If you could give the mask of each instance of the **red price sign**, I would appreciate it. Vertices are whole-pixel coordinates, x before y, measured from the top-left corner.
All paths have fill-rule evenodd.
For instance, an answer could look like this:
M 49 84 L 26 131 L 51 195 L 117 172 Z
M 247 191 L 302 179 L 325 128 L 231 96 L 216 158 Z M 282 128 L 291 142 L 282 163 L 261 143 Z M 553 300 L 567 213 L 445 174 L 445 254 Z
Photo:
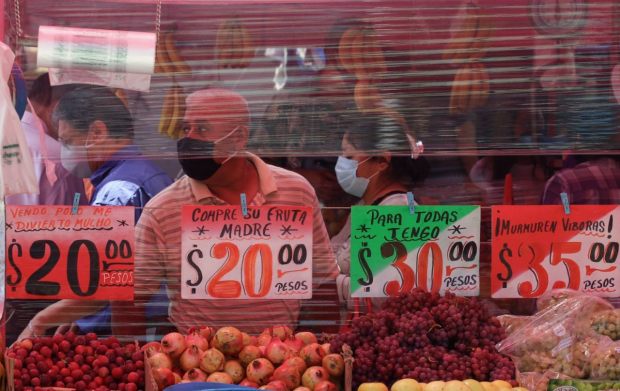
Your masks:
M 497 298 L 535 298 L 552 289 L 569 289 L 602 296 L 617 296 L 620 272 L 616 263 L 619 253 L 620 232 L 616 223 L 620 220 L 620 206 L 570 206 L 570 214 L 566 214 L 562 206 L 493 206 L 492 273 L 492 297 Z
M 244 216 L 241 207 L 209 206 L 184 206 L 183 210 L 182 265 L 181 271 L 182 285 L 182 297 L 186 299 L 302 299 L 312 298 L 312 243 L 313 223 L 311 207 L 250 207 Z
M 125 300 L 133 299 L 134 271 L 134 209 L 130 207 L 85 206 L 78 209 L 74 216 L 71 206 L 6 206 L 6 256 L 7 260 L 6 275 L 7 299 L 52 299 Z

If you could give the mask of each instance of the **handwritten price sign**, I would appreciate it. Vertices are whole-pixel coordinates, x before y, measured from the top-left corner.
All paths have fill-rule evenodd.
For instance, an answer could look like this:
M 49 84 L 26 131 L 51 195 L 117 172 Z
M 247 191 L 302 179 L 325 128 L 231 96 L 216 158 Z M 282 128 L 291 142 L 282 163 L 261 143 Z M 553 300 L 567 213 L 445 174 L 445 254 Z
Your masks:
M 571 206 L 569 215 L 565 214 L 563 206 L 501 206 L 493 207 L 492 272 L 492 297 L 497 298 L 536 298 L 548 290 L 566 288 L 586 293 L 596 294 L 602 296 L 618 296 L 618 283 L 620 276 L 616 263 L 619 251 L 620 232 L 617 225 L 620 220 L 620 206 Z
M 181 293 L 183 299 L 307 299 L 312 297 L 312 244 L 313 224 L 311 207 L 250 207 L 244 217 L 240 206 L 184 206 L 182 212 L 182 266 L 181 270 L 182 284 Z
M 358 206 L 352 208 L 351 259 L 351 281 L 352 297 L 376 297 L 393 296 L 410 291 L 415 287 L 421 287 L 427 291 L 444 293 L 449 291 L 463 296 L 476 296 L 479 291 L 479 258 L 480 208 L 476 206 L 416 206 L 414 214 L 410 214 L 408 206 Z
M 134 270 L 134 209 L 130 207 L 80 207 L 74 216 L 71 206 L 6 206 L 6 257 L 8 261 L 6 275 L 7 299 L 48 299 L 133 300 Z

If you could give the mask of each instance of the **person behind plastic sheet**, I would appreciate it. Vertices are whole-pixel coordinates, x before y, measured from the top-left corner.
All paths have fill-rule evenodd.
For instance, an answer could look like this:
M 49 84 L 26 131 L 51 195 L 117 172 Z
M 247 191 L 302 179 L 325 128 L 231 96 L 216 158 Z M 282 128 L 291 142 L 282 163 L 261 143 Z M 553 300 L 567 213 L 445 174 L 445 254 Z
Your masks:
M 6 197 L 4 202 L 8 205 L 72 205 L 76 193 L 80 194 L 79 204 L 84 205 L 88 204 L 82 179 L 71 174 L 60 164 L 61 144 L 57 141 L 58 133 L 52 122 L 52 113 L 60 98 L 78 85 L 50 86 L 49 74 L 45 73 L 34 80 L 28 92 L 28 98 L 32 105 L 33 112 L 28 106 L 21 120 L 22 129 L 33 161 L 33 165 L 39 189 L 39 194 L 19 194 Z M 6 327 L 7 340 L 11 341 L 15 339 L 36 313 L 45 308 L 55 301 L 45 300 L 6 300 L 7 314 L 13 314 Z M 38 123 L 45 133 L 44 138 L 48 159 L 55 163 L 54 171 L 57 178 L 53 185 L 48 179 Z
M 62 96 L 80 86 L 76 85 L 51 86 L 48 72 L 36 78 L 28 92 L 28 98 L 32 105 L 33 113 L 28 106 L 21 120 L 22 127 L 33 160 L 36 176 L 40 190 L 39 194 L 23 194 L 8 196 L 5 201 L 7 205 L 72 205 L 76 193 L 80 193 L 80 204 L 87 205 L 85 196 L 83 180 L 67 171 L 61 164 L 55 164 L 55 172 L 57 179 L 53 184 L 48 180 L 38 124 L 43 128 L 45 135 L 44 139 L 48 158 L 55 163 L 60 163 L 61 151 L 61 144 L 58 140 L 58 129 L 52 124 L 52 113 Z
M 58 128 L 59 139 L 62 144 L 62 164 L 71 173 L 82 178 L 89 178 L 95 188 L 89 205 L 98 206 L 134 206 L 136 222 L 141 215 L 144 207 L 150 199 L 172 183 L 171 178 L 152 162 L 142 156 L 140 150 L 133 142 L 134 135 L 132 118 L 127 108 L 117 96 L 107 88 L 85 87 L 66 94 L 59 102 L 53 113 L 53 119 Z M 76 322 L 82 332 L 100 332 L 109 328 L 110 320 L 109 308 L 84 319 L 80 319 L 106 307 L 109 302 L 103 301 L 63 300 L 56 303 L 37 314 L 19 338 L 42 334 L 51 327 Z
M 246 151 L 250 128 L 250 114 L 245 99 L 236 93 L 225 89 L 208 89 L 191 94 L 187 99 L 187 109 L 184 120 L 185 137 L 177 142 L 179 160 L 186 175 L 151 200 L 136 227 L 135 303 L 115 302 L 113 307 L 113 330 L 115 335 L 137 337 L 145 336 L 144 304 L 155 291 L 161 280 L 165 280 L 171 304 L 170 319 L 180 332 L 187 332 L 188 328 L 200 325 L 215 327 L 232 326 L 248 333 L 260 333 L 266 328 L 278 324 L 295 326 L 300 310 L 300 300 L 187 300 L 181 298 L 181 208 L 186 205 L 241 205 L 240 194 L 246 194 L 248 206 L 313 206 L 313 289 L 325 282 L 335 280 L 338 272 L 314 189 L 300 175 L 267 164 L 258 157 Z
M 376 115 L 364 115 L 345 133 L 342 143 L 342 154 L 339 158 L 335 169 L 338 180 L 343 189 L 348 193 L 361 198 L 357 205 L 408 205 L 408 199 L 406 194 L 409 190 L 407 183 L 421 184 L 428 174 L 430 168 L 426 160 L 418 155 L 420 151 L 415 141 L 401 123 L 394 121 L 390 116 Z M 354 310 L 354 301 L 350 296 L 350 254 L 351 218 L 350 215 L 341 232 L 332 238 L 332 245 L 335 250 L 336 258 L 341 273 L 337 279 L 338 294 L 341 304 L 341 313 L 344 319 L 348 311 Z M 384 299 L 375 298 L 371 299 L 373 312 L 379 310 Z M 397 156 L 393 151 L 402 151 L 404 147 L 408 151 L 406 156 Z M 359 306 L 362 311 L 367 307 L 363 301 Z

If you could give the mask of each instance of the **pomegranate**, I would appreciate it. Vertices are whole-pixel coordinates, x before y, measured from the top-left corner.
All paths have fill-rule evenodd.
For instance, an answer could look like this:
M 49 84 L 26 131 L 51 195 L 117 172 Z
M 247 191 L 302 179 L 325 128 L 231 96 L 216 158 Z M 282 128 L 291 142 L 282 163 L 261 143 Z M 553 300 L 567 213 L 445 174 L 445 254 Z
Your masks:
M 257 342 L 258 346 L 265 346 L 265 347 L 271 342 L 272 338 L 273 337 L 267 334 L 262 334 L 257 338 Z
M 300 386 L 293 390 L 294 391 L 313 391 L 311 390 L 306 387 Z
M 198 349 L 203 351 L 208 349 L 209 348 L 209 344 L 205 338 L 199 334 L 197 330 L 193 328 L 192 328 L 189 333 L 185 338 L 186 345 L 188 348 L 195 344 L 198 348 Z
M 273 336 L 274 334 L 273 335 L 273 330 L 270 328 L 266 328 L 266 330 L 265 328 L 261 334 L 262 335 L 266 335 Z
M 256 359 L 264 357 L 263 353 L 259 347 L 248 345 L 243 348 L 239 354 L 239 359 L 241 363 L 245 368 L 252 361 Z
M 300 339 L 292 335 L 283 342 L 289 347 L 291 351 L 295 351 L 300 352 L 301 350 L 305 345 L 305 343 Z
M 322 381 L 315 386 L 314 391 L 337 391 L 337 389 L 336 385 L 329 381 Z
M 228 374 L 232 377 L 234 384 L 240 383 L 245 377 L 245 370 L 239 360 L 230 360 L 225 363 L 224 368 L 224 372 Z
M 166 368 L 170 370 L 172 369 L 173 365 L 171 358 L 163 352 L 158 352 L 151 355 L 148 359 L 148 361 L 152 369 L 159 368 Z
M 235 356 L 242 350 L 243 346 L 243 337 L 240 331 L 233 327 L 223 327 L 217 331 L 214 337 L 220 350 L 226 355 L 231 356 Z
M 266 348 L 265 353 L 265 357 L 275 365 L 280 365 L 286 360 L 290 358 L 290 351 L 289 347 L 285 344 L 278 338 L 274 337 L 270 343 Z
M 215 334 L 215 330 L 213 328 L 205 326 L 201 326 L 198 331 L 199 334 L 207 340 L 207 342 L 210 342 Z
M 313 333 L 309 332 L 298 332 L 300 333 L 295 334 L 295 336 L 303 341 L 307 345 L 314 343 L 318 343 L 318 341 L 316 337 Z
M 253 336 L 251 336 L 251 341 L 250 345 L 257 346 L 258 346 L 258 341 L 257 337 Z
M 251 382 L 258 384 L 259 386 L 266 385 L 274 372 L 274 368 L 271 362 L 264 358 L 260 358 L 251 362 L 246 369 L 247 375 L 247 379 Z
M 224 372 L 214 372 L 207 378 L 207 382 L 219 383 L 228 384 L 234 384 L 233 379 L 230 375 Z
M 300 384 L 301 375 L 295 367 L 290 366 L 282 365 L 275 370 L 273 376 L 273 381 L 279 381 L 283 382 L 286 386 L 289 391 L 299 386 Z
M 167 354 L 173 359 L 180 357 L 187 347 L 185 339 L 180 333 L 172 332 L 163 337 L 161 344 L 161 348 L 163 352 Z
M 241 386 L 258 389 L 259 387 L 259 385 L 255 383 L 250 381 L 246 378 L 239 383 L 240 387 Z
M 320 383 L 324 381 L 328 381 L 329 377 L 326 371 L 322 367 L 314 366 L 307 369 L 303 375 L 301 381 L 303 386 L 308 388 L 312 390 Z
M 283 342 L 287 339 L 292 335 L 292 330 L 286 326 L 279 325 L 275 325 L 273 329 L 273 336 L 278 338 Z
M 279 381 L 273 381 L 262 387 L 259 388 L 265 390 L 278 391 L 289 391 L 289 390 L 283 382 Z
M 259 348 L 261 352 L 263 355 L 264 356 L 266 350 L 266 346 L 259 346 Z
M 157 385 L 159 390 L 163 390 L 166 388 L 175 384 L 175 379 L 174 375 L 171 370 L 167 368 L 160 367 L 152 370 L 152 374 L 155 381 Z
M 225 361 L 225 357 L 223 353 L 216 349 L 209 349 L 204 351 L 200 358 L 200 363 L 199 365 L 202 370 L 208 374 L 223 370 Z
M 321 346 L 325 353 L 327 355 L 331 354 L 330 348 L 330 344 L 328 343 L 324 343 L 326 344 L 322 344 Z
M 207 380 L 207 376 L 202 370 L 195 368 L 190 370 L 183 376 L 183 380 L 188 380 L 194 382 L 204 382 Z
M 300 376 L 306 371 L 307 367 L 307 366 L 304 360 L 299 357 L 293 357 L 283 363 L 283 366 L 289 366 L 295 368 L 299 372 Z
M 249 334 L 242 332 L 243 342 L 243 346 L 247 346 L 252 344 L 252 340 Z
M 144 352 L 152 348 L 154 348 L 155 353 L 156 352 L 159 352 L 161 349 L 161 345 L 159 342 L 153 341 L 143 346 L 140 350 L 143 352 Z
M 175 384 L 180 384 L 182 382 L 182 378 L 177 373 L 173 373 L 173 375 L 175 379 Z
M 322 361 L 322 365 L 325 370 L 332 376 L 337 377 L 341 376 L 344 372 L 344 366 L 345 366 L 343 358 L 340 354 L 330 354 L 323 357 Z
M 305 346 L 300 352 L 300 356 L 306 363 L 307 367 L 315 366 L 319 366 L 322 364 L 322 360 L 325 355 L 325 353 L 321 346 L 317 343 L 313 343 Z
M 210 342 L 210 348 L 215 349 L 220 349 L 219 345 L 216 339 L 214 338 L 212 338 Z
M 196 345 L 192 345 L 192 346 L 184 351 L 179 360 L 180 366 L 184 373 L 191 369 L 200 367 L 200 359 L 203 353 L 203 351 L 199 349 Z

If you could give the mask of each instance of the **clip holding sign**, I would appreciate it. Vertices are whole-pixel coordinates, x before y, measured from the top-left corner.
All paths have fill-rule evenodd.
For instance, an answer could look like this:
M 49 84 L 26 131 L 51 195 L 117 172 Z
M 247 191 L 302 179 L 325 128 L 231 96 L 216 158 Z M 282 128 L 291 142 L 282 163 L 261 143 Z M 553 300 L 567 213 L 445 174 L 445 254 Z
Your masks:
M 79 203 L 80 197 L 80 193 L 75 193 L 74 198 L 72 212 L 73 215 L 77 214 L 78 210 Z
M 410 214 L 415 214 L 415 205 L 414 196 L 412 192 L 408 192 L 407 195 L 408 203 Z
M 570 213 L 570 207 L 567 193 L 562 193 L 560 194 L 563 206 L 564 206 L 565 214 L 569 215 Z
M 243 216 L 246 216 L 248 214 L 247 207 L 247 202 L 246 195 L 247 194 L 243 193 L 240 195 L 241 201 L 242 212 Z

